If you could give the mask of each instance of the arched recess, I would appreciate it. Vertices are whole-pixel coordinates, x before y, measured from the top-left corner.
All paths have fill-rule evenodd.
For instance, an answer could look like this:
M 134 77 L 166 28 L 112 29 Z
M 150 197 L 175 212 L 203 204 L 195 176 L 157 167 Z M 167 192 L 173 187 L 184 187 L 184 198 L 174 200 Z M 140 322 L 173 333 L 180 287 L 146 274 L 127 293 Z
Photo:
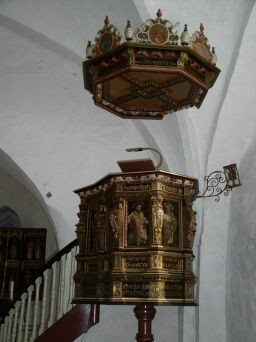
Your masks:
M 4 227 L 9 228 L 13 227 L 18 228 L 24 227 L 29 228 L 47 228 L 46 258 L 47 258 L 57 251 L 57 241 L 56 241 L 54 224 L 43 199 L 36 187 L 27 176 L 19 167 L 4 151 L 0 149 L 0 228 Z
M 7 206 L 2 206 L 0 209 L 0 228 L 22 228 L 22 225 L 19 217 L 17 213 L 9 207 Z

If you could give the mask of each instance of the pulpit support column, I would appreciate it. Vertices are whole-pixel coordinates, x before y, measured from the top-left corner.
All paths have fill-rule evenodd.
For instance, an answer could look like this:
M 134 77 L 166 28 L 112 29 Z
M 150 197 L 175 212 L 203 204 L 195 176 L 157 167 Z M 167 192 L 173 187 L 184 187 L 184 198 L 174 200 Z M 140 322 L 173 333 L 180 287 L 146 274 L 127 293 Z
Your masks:
M 136 336 L 136 341 L 139 342 L 153 342 L 154 340 L 152 333 L 152 320 L 153 320 L 155 316 L 156 310 L 152 304 L 137 304 L 134 309 L 134 311 L 135 315 L 138 320 L 138 332 Z

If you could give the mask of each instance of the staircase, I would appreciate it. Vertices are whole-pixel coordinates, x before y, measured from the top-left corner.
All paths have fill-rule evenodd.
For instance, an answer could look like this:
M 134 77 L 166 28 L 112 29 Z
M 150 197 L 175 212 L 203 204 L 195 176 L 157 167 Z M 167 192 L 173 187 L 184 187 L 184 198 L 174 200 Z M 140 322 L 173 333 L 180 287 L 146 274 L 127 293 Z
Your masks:
M 74 293 L 74 283 L 73 278 L 75 271 L 75 256 L 78 251 L 78 243 L 76 239 L 63 249 L 46 264 L 41 272 L 20 296 L 19 300 L 15 302 L 6 315 L 2 318 L 0 328 L 0 342 L 33 342 L 54 341 L 59 339 L 63 342 L 71 342 L 84 333 L 93 325 L 98 322 L 99 308 L 97 305 L 73 305 L 72 301 Z

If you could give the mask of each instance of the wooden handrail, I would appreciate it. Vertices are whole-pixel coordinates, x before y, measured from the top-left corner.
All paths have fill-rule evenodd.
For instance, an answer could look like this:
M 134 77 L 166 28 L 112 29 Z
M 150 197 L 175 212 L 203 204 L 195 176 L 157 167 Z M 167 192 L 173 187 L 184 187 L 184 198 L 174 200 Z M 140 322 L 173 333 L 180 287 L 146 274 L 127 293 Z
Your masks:
M 39 273 L 43 273 L 43 271 L 51 267 L 53 263 L 60 260 L 63 255 L 69 253 L 73 247 L 77 246 L 78 244 L 78 239 L 75 239 L 72 241 L 58 252 L 49 260 L 47 262 L 41 269 L 41 272 Z
M 40 276 L 42 276 L 44 271 L 51 268 L 54 262 L 59 261 L 63 255 L 67 254 L 70 252 L 72 248 L 78 245 L 78 239 L 76 239 L 72 241 L 58 252 L 49 260 L 47 262 L 35 275 L 26 285 L 26 287 L 22 289 L 18 292 L 18 296 L 19 298 L 21 294 L 26 291 L 26 290 L 29 286 L 34 284 L 35 280 Z

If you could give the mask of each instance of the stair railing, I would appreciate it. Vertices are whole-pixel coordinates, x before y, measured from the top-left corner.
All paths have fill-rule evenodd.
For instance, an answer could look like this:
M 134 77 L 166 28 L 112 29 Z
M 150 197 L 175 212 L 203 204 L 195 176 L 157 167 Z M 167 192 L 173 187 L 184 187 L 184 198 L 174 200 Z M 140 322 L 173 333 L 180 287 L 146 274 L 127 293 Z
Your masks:
M 20 296 L 19 300 L 15 302 L 6 315 L 2 319 L 0 327 L 0 341 L 5 342 L 32 342 L 64 315 L 73 308 L 72 300 L 74 296 L 74 282 L 73 277 L 75 273 L 75 256 L 78 251 L 78 243 L 77 238 L 55 255 L 44 267 L 40 273 L 33 282 L 31 282 L 24 292 Z

